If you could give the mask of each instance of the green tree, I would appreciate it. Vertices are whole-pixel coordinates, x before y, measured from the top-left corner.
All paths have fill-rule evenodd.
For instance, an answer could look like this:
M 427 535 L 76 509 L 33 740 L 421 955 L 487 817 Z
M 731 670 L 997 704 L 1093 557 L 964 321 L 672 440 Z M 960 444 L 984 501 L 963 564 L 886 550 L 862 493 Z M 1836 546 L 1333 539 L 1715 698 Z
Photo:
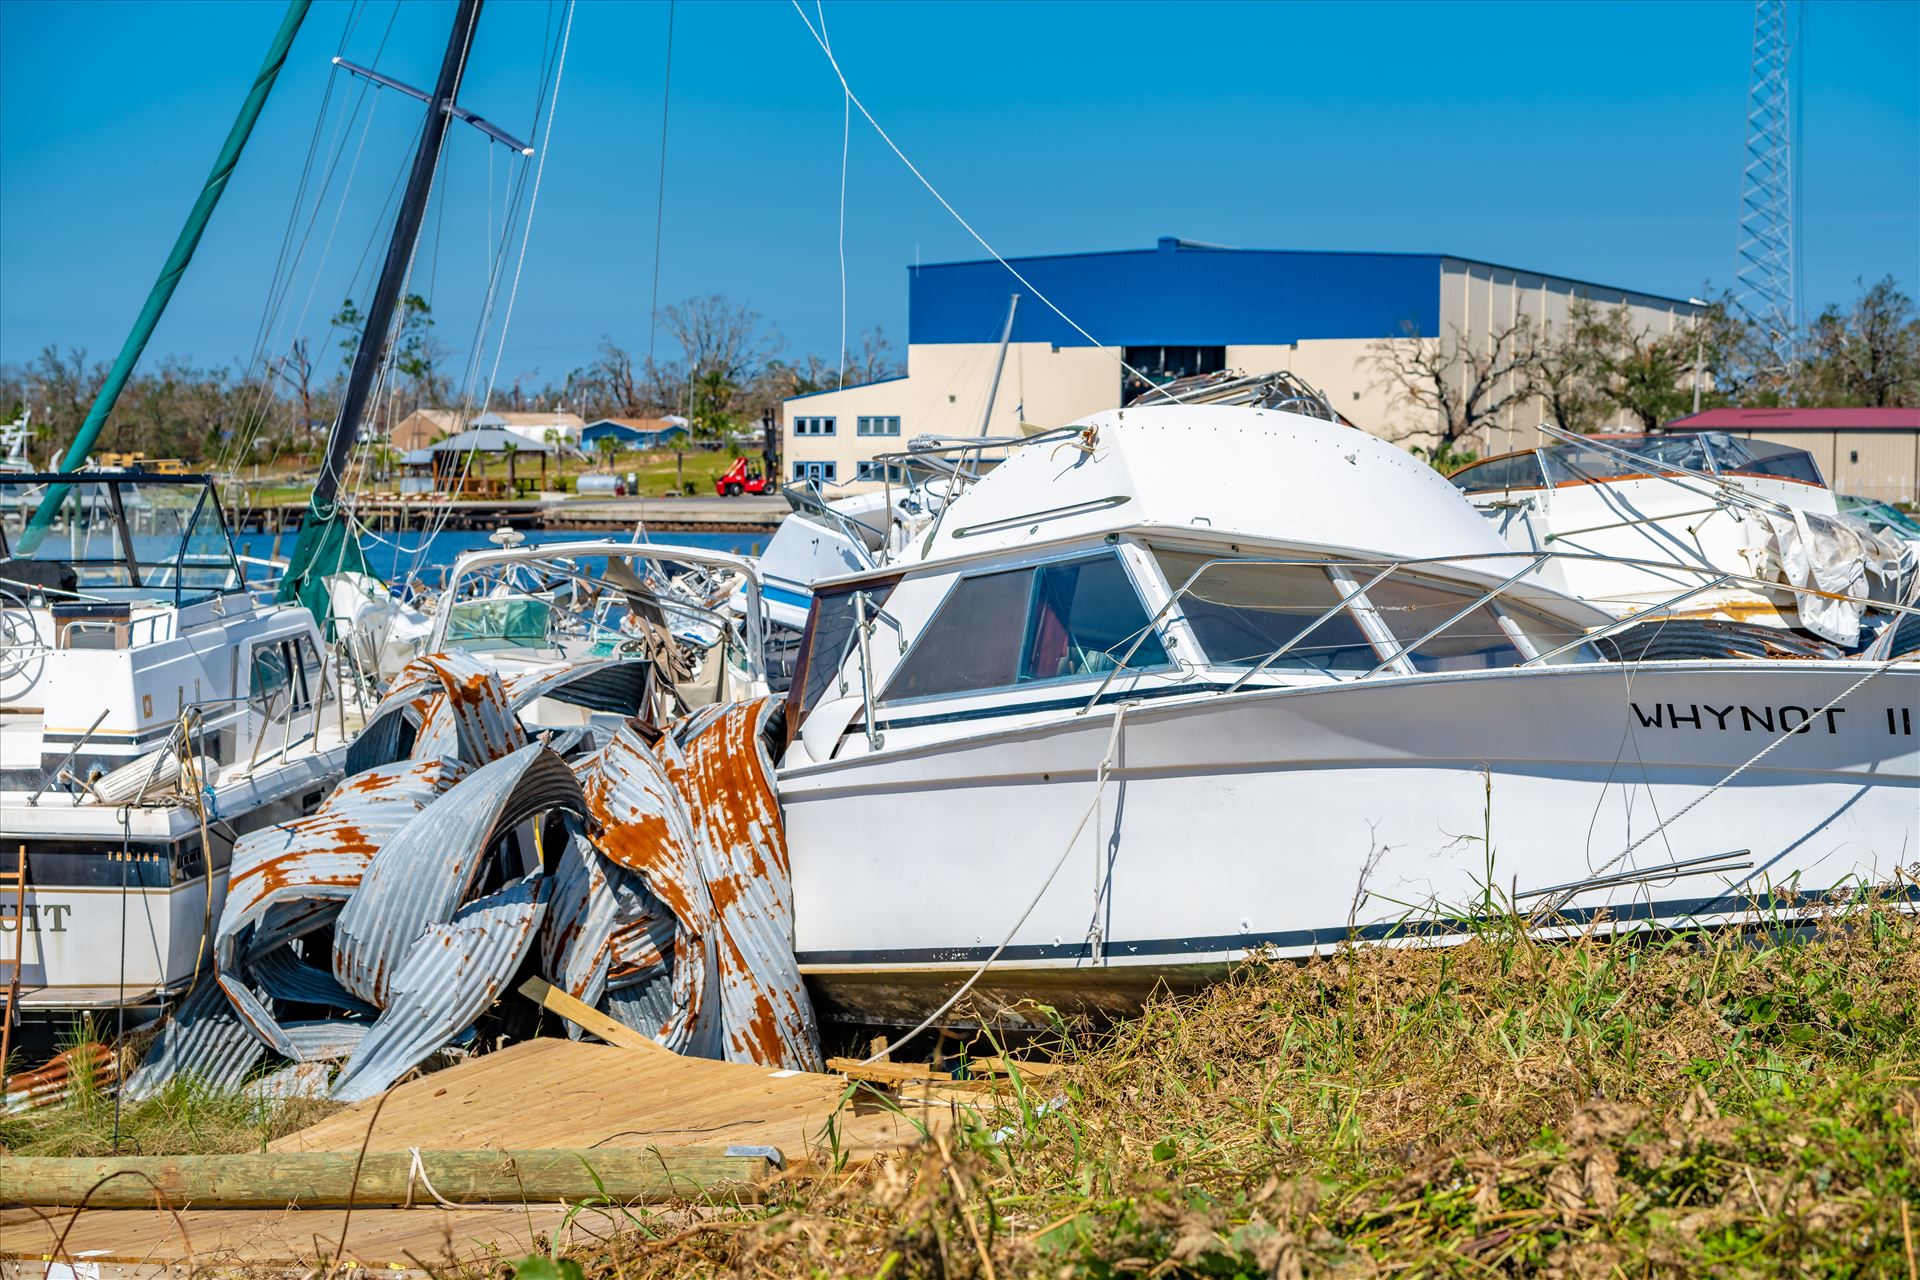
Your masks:
M 1805 356 L 1798 381 L 1802 402 L 1829 405 L 1887 406 L 1920 404 L 1920 324 L 1912 298 L 1900 291 L 1890 274 L 1870 286 L 1858 280 L 1863 292 L 1846 311 L 1829 305 L 1811 325 L 1804 348 Z
M 1570 300 L 1567 318 L 1561 325 L 1544 324 L 1533 338 L 1532 359 L 1524 375 L 1528 393 L 1541 399 L 1547 421 L 1567 432 L 1585 433 L 1599 428 L 1608 405 L 1598 386 L 1599 362 L 1591 342 L 1595 309 L 1591 299 L 1576 297 Z
M 1692 380 L 1698 336 L 1691 327 L 1660 333 L 1635 322 L 1631 309 L 1623 303 L 1603 313 L 1592 314 L 1575 339 L 1592 353 L 1595 387 L 1605 404 L 1630 416 L 1641 429 L 1652 430 L 1691 410 Z

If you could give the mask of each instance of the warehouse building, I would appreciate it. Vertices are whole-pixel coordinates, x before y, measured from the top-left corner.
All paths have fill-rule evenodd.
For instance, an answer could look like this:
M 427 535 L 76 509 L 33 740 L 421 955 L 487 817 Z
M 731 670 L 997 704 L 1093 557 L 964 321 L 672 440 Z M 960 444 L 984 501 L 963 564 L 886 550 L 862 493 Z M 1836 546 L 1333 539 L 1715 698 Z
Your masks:
M 1718 408 L 1673 420 L 1666 425 L 1668 432 L 1713 431 L 1802 448 L 1813 456 L 1829 486 L 1838 493 L 1911 505 L 1920 502 L 1920 408 L 1886 407 L 1843 407 L 1835 408 Z
M 1152 249 L 1021 258 L 1011 263 L 1087 334 L 1029 295 L 1000 263 L 990 260 L 921 265 L 910 269 L 907 371 L 903 377 L 789 398 L 782 407 L 783 457 L 788 479 L 814 478 L 848 488 L 869 488 L 883 479 L 872 460 L 918 436 L 1016 435 L 1024 424 L 1048 428 L 1124 403 L 1145 386 L 1122 369 L 1118 356 L 1154 383 L 1222 369 L 1291 372 L 1321 390 L 1348 420 L 1386 438 L 1419 444 L 1430 421 L 1397 394 L 1378 365 L 1376 343 L 1457 339 L 1471 348 L 1523 316 L 1557 328 L 1575 296 L 1609 307 L 1625 303 L 1639 326 L 1659 334 L 1690 325 L 1697 309 L 1679 300 L 1444 255 L 1228 249 L 1165 237 Z M 1518 405 L 1504 414 L 1480 452 L 1522 447 L 1534 441 L 1539 409 Z M 987 403 L 1011 304 L 1014 318 L 996 395 Z

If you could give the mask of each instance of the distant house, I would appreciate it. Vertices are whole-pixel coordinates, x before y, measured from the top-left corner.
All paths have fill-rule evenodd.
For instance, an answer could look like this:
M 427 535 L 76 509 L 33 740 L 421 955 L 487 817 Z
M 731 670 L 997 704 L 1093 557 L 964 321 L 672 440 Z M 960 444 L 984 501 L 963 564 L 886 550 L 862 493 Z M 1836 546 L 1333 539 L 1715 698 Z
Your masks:
M 462 415 L 455 409 L 418 409 L 399 422 L 390 434 L 388 443 L 393 449 L 408 453 L 428 448 L 435 442 L 462 429 Z
M 585 422 L 578 414 L 557 410 L 530 412 L 489 411 L 476 416 L 471 423 L 472 428 L 505 430 L 526 440 L 539 443 L 554 443 L 570 450 L 579 448 Z
M 656 418 L 602 418 L 586 425 L 580 435 L 581 448 L 590 453 L 596 451 L 602 438 L 613 438 L 622 449 L 652 449 L 664 447 L 676 439 L 684 441 L 689 434 L 686 419 L 675 415 Z

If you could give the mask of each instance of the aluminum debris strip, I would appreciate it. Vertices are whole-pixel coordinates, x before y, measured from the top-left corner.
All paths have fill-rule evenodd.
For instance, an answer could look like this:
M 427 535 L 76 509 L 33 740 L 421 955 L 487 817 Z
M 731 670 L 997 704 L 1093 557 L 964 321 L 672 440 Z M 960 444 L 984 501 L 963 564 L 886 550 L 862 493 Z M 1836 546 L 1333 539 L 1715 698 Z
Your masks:
M 345 1101 L 377 1094 L 438 1051 L 474 1039 L 477 1023 L 530 962 L 562 989 L 678 1052 L 794 1069 L 819 1067 L 816 1023 L 790 949 L 792 894 L 783 830 L 762 735 L 771 700 L 706 708 L 660 734 L 641 719 L 625 719 L 595 751 L 593 729 L 534 739 L 519 713 L 539 701 L 566 702 L 605 715 L 642 713 L 654 703 L 652 665 L 640 659 L 561 664 L 502 679 L 467 654 L 433 655 L 410 663 L 349 753 L 350 775 L 311 817 L 246 835 L 234 848 L 231 884 L 214 940 L 217 984 L 205 983 L 168 1023 L 137 1080 L 143 1095 L 188 1072 L 237 1088 L 269 1052 L 282 1061 L 257 1087 L 266 1097 L 318 1087 Z M 328 1085 L 322 1063 L 346 1061 Z M 553 747 L 591 753 L 564 759 Z

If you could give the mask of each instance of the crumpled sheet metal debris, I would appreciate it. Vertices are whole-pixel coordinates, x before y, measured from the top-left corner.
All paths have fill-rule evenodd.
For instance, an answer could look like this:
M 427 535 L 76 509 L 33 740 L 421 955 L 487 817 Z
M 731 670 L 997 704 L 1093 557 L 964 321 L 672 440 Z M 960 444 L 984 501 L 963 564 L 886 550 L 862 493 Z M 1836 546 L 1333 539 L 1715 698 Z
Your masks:
M 760 731 L 772 701 L 726 705 L 683 743 L 683 763 L 673 772 L 696 831 L 711 906 L 728 1061 L 798 1061 L 808 1070 L 820 1070 L 817 1023 L 794 955 L 792 878 L 772 769 Z
M 203 979 L 178 1006 L 168 1013 L 152 1046 L 124 1083 L 124 1098 L 137 1102 L 156 1095 L 171 1079 L 189 1076 L 212 1091 L 229 1092 L 240 1088 L 265 1051 L 261 1042 L 237 1016 L 217 983 Z
M 664 1025 L 638 1028 L 675 1052 L 697 1057 L 719 1057 L 722 1043 L 722 1022 L 708 1006 L 707 991 L 717 979 L 717 955 L 712 930 L 713 908 L 698 847 L 699 838 L 665 763 L 631 725 L 624 725 L 581 774 L 590 813 L 595 821 L 594 846 L 617 866 L 640 877 L 678 923 L 673 948 L 672 1014 Z M 660 746 L 670 758 L 678 753 L 670 738 L 662 738 Z
M 374 856 L 355 893 L 346 902 L 335 924 L 334 978 L 362 1000 L 385 1007 L 389 982 L 428 928 L 448 922 L 473 890 L 490 849 L 514 828 L 542 813 L 583 812 L 584 805 L 572 771 L 547 748 L 533 743 L 485 765 L 448 790 L 443 802 L 426 807 Z M 516 876 L 536 868 L 523 865 L 511 869 Z
M 504 993 L 506 984 L 529 950 L 545 908 L 539 897 L 546 878 L 537 872 L 495 894 L 468 904 L 449 923 L 430 925 L 393 977 L 390 1004 L 346 1063 L 332 1090 L 332 1098 L 345 1102 L 359 1101 L 377 1094 L 468 1027 Z
M 246 1044 L 251 1072 L 263 1048 L 294 1064 L 346 1059 L 330 1090 L 342 1101 L 375 1095 L 439 1050 L 474 1039 L 478 1021 L 528 962 L 563 989 L 680 1052 L 789 1068 L 820 1065 L 813 1014 L 791 953 L 791 885 L 770 763 L 758 737 L 772 701 L 702 710 L 653 742 L 643 722 L 628 720 L 594 752 L 570 763 L 532 737 L 516 711 L 544 698 L 599 710 L 645 704 L 652 677 L 644 662 L 589 662 L 501 679 L 465 653 L 411 662 L 350 753 L 351 774 L 311 817 L 244 836 L 235 848 L 230 892 L 216 933 L 215 962 L 225 1008 L 199 1010 L 173 1033 L 178 1047 L 152 1060 L 149 1088 L 191 1067 L 184 1046 L 196 1035 L 237 1059 Z

